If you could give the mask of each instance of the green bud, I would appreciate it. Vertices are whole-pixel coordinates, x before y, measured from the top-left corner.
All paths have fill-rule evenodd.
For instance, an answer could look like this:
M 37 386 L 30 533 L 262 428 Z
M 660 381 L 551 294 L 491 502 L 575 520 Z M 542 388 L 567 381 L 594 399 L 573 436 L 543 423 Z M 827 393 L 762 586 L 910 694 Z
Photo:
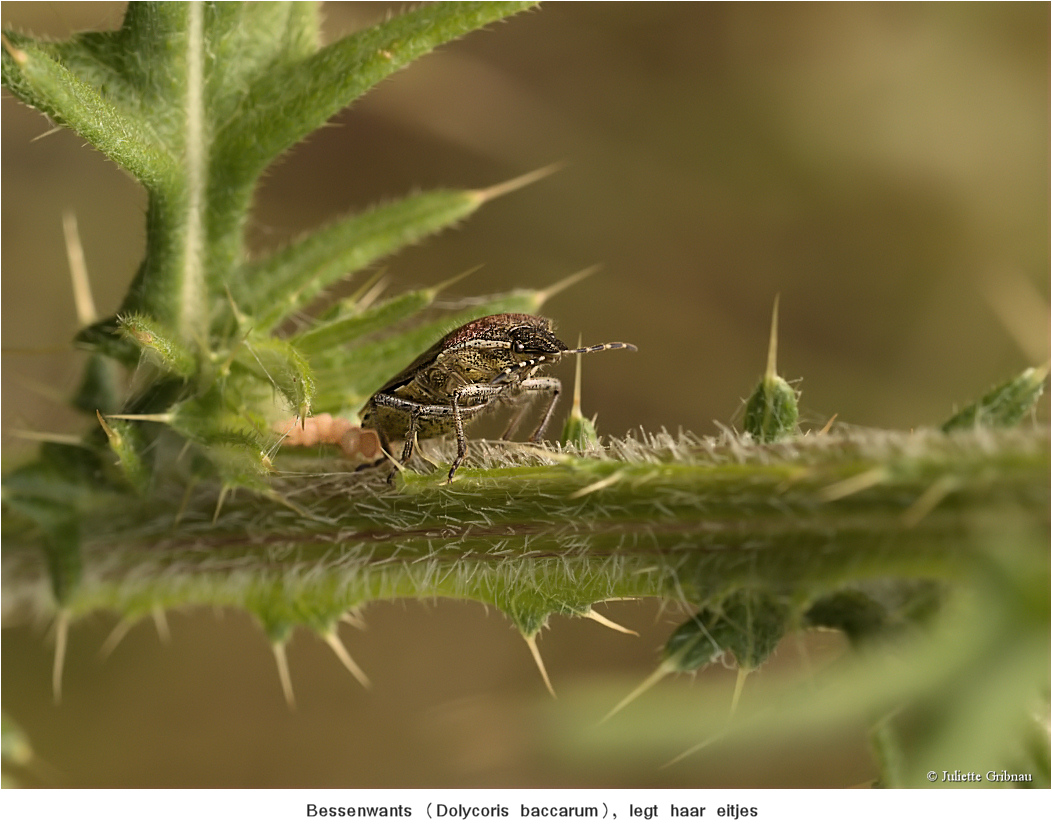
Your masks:
M 563 429 L 561 441 L 564 445 L 571 445 L 580 449 L 586 449 L 598 444 L 598 435 L 594 423 L 594 419 L 585 418 L 579 410 L 569 415 Z
M 846 590 L 823 598 L 816 602 L 807 612 L 805 619 L 807 625 L 817 627 L 829 628 L 842 631 L 853 644 L 857 644 L 884 630 L 887 614 L 884 607 L 877 601 L 860 591 L 854 590 Z
M 745 431 L 757 440 L 765 443 L 775 441 L 790 435 L 795 431 L 798 421 L 797 393 L 783 378 L 775 376 L 762 379 L 746 403 L 744 422 Z
M 784 635 L 787 625 L 787 611 L 783 604 L 764 594 L 747 591 L 740 591 L 724 601 L 720 607 L 702 610 L 674 631 L 665 646 L 665 662 L 675 671 L 692 671 L 720 657 L 725 650 L 731 652 L 742 669 L 753 670 L 766 661 Z
M 721 655 L 722 650 L 709 627 L 716 626 L 717 620 L 711 611 L 703 611 L 680 625 L 672 634 L 667 641 L 664 648 L 664 660 L 672 670 L 684 672 L 692 671 L 713 661 Z
M 745 431 L 761 443 L 772 442 L 792 434 L 797 429 L 798 417 L 797 392 L 777 373 L 776 362 L 777 350 L 779 297 L 776 296 L 772 317 L 767 368 L 765 374 L 746 403 L 744 422 Z

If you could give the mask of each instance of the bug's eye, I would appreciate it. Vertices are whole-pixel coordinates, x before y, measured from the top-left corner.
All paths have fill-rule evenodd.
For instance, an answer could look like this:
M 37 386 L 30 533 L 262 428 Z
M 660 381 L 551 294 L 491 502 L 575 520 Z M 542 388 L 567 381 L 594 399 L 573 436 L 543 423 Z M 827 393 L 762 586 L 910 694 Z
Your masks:
M 514 353 L 521 354 L 525 352 L 525 347 L 522 342 L 514 341 L 512 345 L 512 349 Z

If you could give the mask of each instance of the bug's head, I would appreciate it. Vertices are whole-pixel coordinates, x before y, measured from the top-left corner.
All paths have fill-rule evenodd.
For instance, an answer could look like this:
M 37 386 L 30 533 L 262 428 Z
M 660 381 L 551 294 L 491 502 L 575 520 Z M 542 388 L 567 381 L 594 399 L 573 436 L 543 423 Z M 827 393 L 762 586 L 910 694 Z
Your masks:
M 535 325 L 523 325 L 510 329 L 509 334 L 512 355 L 523 360 L 535 359 L 545 362 L 554 362 L 567 350 L 567 346 L 546 327 Z
M 551 321 L 543 318 L 528 318 L 529 322 L 514 326 L 507 330 L 508 350 L 501 356 L 504 361 L 503 370 L 491 381 L 498 384 L 526 380 L 548 365 L 556 363 L 567 350 L 567 346 L 551 331 Z
M 616 342 L 571 349 L 548 329 L 533 325 L 525 325 L 511 329 L 509 336 L 511 343 L 511 356 L 518 361 L 505 369 L 493 379 L 494 383 L 503 383 L 530 376 L 543 366 L 557 363 L 563 355 L 589 353 L 601 351 L 623 349 L 635 351 L 637 347 L 626 343 Z

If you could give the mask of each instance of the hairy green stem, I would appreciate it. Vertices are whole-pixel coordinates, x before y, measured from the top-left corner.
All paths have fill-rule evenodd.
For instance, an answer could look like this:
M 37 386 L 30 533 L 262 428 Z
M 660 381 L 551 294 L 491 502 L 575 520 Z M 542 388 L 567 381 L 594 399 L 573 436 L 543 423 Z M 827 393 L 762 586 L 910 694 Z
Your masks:
M 977 535 L 1048 524 L 1048 432 L 1010 430 L 956 434 L 859 432 L 760 446 L 730 438 L 717 441 L 662 435 L 574 454 L 535 453 L 528 447 L 474 443 L 474 467 L 463 470 L 451 486 L 439 485 L 445 473 L 407 474 L 400 486 L 387 487 L 385 470 L 319 470 L 318 459 L 280 476 L 275 500 L 248 493 L 227 498 L 216 518 L 218 491 L 202 486 L 183 504 L 184 491 L 173 484 L 147 501 L 128 496 L 98 504 L 83 518 L 82 579 L 65 604 L 74 614 L 102 608 L 135 615 L 159 606 L 206 603 L 240 606 L 287 624 L 323 625 L 355 605 L 382 598 L 444 596 L 482 600 L 514 613 L 578 612 L 597 600 L 644 595 L 703 602 L 745 587 L 791 598 L 801 611 L 816 597 L 850 584 L 887 578 L 953 581 L 964 577 Z M 49 611 L 47 569 L 12 521 L 4 539 L 4 616 Z

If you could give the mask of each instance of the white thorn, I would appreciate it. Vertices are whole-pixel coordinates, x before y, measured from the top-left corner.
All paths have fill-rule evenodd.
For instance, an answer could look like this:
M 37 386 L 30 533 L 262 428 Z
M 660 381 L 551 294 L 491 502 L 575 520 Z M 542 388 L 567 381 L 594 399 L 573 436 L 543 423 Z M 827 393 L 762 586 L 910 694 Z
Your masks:
M 554 296 L 570 287 L 580 281 L 590 276 L 600 270 L 601 266 L 596 264 L 568 276 L 544 289 L 539 290 L 535 292 L 536 301 L 538 306 L 542 306 L 546 302 Z
M 739 665 L 730 710 L 729 716 L 733 717 L 736 711 L 744 685 L 745 680 L 751 671 Z
M 0 34 L 0 41 L 2 41 L 3 49 L 8 52 L 18 65 L 23 65 L 29 60 L 27 53 L 13 45 L 9 39 L 4 35 Z
M 152 611 L 152 615 L 159 639 L 162 644 L 166 645 L 170 644 L 171 636 L 164 609 L 160 606 L 155 606 Z
M 350 608 L 340 617 L 340 621 L 345 623 L 359 630 L 363 631 L 367 630 L 367 625 L 364 619 L 361 615 L 358 608 Z
M 624 476 L 624 470 L 617 470 L 609 476 L 577 490 L 569 495 L 567 499 L 576 499 L 611 486 L 621 480 Z
M 768 356 L 765 379 L 769 380 L 773 380 L 777 375 L 776 361 L 777 357 L 778 333 L 778 318 L 780 294 L 776 294 L 773 307 L 771 324 Z
M 819 497 L 824 501 L 833 501 L 848 497 L 872 487 L 882 484 L 888 480 L 890 476 L 888 470 L 883 467 L 875 467 L 875 468 L 829 485 L 819 492 Z
M 483 189 L 474 190 L 474 197 L 483 203 L 527 186 L 540 180 L 563 168 L 564 164 L 559 161 L 545 166 L 512 179 Z
M 284 643 L 275 642 L 272 647 L 285 700 L 290 710 L 295 711 L 295 701 L 286 655 Z
M 911 528 L 915 526 L 932 511 L 949 495 L 959 486 L 958 480 L 949 475 L 945 475 L 933 482 L 901 515 L 901 521 L 904 526 Z
M 62 610 L 57 615 L 55 625 L 56 638 L 52 677 L 53 700 L 56 705 L 61 702 L 62 681 L 70 618 L 69 610 Z
M 124 420 L 129 421 L 142 421 L 146 422 L 171 423 L 174 419 L 174 415 L 170 413 L 138 414 L 129 414 L 113 413 L 104 415 L 97 413 L 100 418 Z
M 75 446 L 83 446 L 83 440 L 80 436 L 20 429 L 8 429 L 7 434 L 11 436 L 26 440 L 56 444 Z
M 363 671 L 354 661 L 335 632 L 333 631 L 324 636 L 324 640 L 330 647 L 344 666 L 359 682 L 365 689 L 371 689 L 371 682 Z
M 632 630 L 618 624 L 603 616 L 590 607 L 589 612 L 581 614 L 584 618 L 587 618 L 597 622 L 602 625 L 616 631 L 631 635 L 638 636 L 638 632 Z
M 135 621 L 129 617 L 124 617 L 120 619 L 106 639 L 100 649 L 99 656 L 102 660 L 108 658 L 134 625 Z
M 536 633 L 527 636 L 523 636 L 539 670 L 543 680 L 551 696 L 555 699 L 556 695 L 550 680 L 540 653 L 536 643 Z
M 621 710 L 648 690 L 668 674 L 672 671 L 664 662 L 647 677 L 647 678 L 616 705 L 599 721 L 599 725 L 601 725 L 610 719 Z
M 96 321 L 97 315 L 92 295 L 85 257 L 78 231 L 76 216 L 70 210 L 63 213 L 63 229 L 72 285 L 74 302 L 78 320 L 81 327 L 87 327 Z
M 384 272 L 380 271 L 372 285 L 368 287 L 356 301 L 356 305 L 359 312 L 365 311 L 376 301 L 386 288 L 388 280 L 384 276 Z
M 819 436 L 823 436 L 829 433 L 838 414 L 833 414 L 822 428 L 818 433 Z
M 359 303 L 364 295 L 370 291 L 375 284 L 385 277 L 387 270 L 387 266 L 382 266 L 376 271 L 368 276 L 359 287 L 341 302 L 341 306 L 352 305 Z M 359 308 L 359 310 L 364 310 L 364 308 Z
M 580 351 L 582 344 L 582 338 L 579 332 L 577 347 L 574 387 L 571 417 L 576 418 L 583 419 L 583 414 L 581 408 L 582 363 L 581 361 L 583 355 Z
M 707 747 L 723 737 L 726 733 L 726 728 L 711 737 L 687 749 L 666 763 L 658 768 L 665 769 L 679 762 L 689 756 Z
M 212 520 L 213 526 L 217 523 L 223 504 L 227 495 L 230 490 L 230 487 L 224 485 L 221 489 L 216 505 Z

